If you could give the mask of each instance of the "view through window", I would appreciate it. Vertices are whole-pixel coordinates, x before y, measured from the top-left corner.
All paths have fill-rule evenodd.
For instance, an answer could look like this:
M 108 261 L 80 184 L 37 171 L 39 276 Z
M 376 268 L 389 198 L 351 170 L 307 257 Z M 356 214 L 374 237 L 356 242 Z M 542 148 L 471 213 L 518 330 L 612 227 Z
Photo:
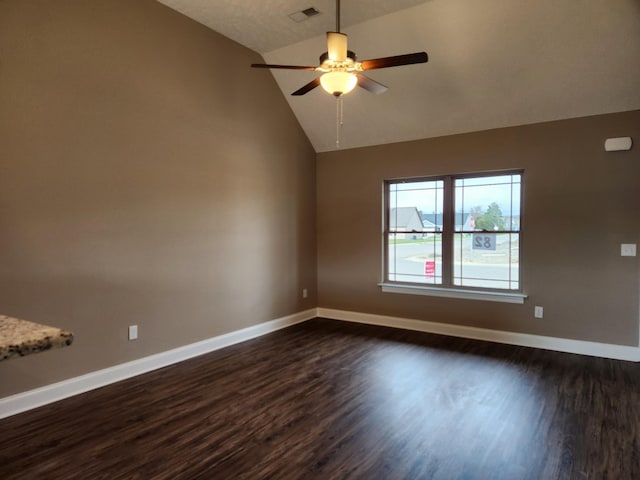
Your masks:
M 519 256 L 520 252 L 521 196 L 522 172 L 496 174 L 446 176 L 431 178 L 395 180 L 385 182 L 386 207 L 385 224 L 386 264 L 385 281 L 446 287 L 466 287 L 482 289 L 519 291 L 520 286 Z

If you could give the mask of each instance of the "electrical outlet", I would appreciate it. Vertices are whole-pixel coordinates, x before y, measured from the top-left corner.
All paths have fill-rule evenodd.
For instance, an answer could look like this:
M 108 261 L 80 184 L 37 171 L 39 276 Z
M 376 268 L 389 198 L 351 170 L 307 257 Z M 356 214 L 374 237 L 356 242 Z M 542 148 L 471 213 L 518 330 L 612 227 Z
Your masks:
M 136 325 L 130 325 L 128 328 L 128 337 L 130 341 L 132 340 L 136 340 L 138 337 L 138 326 Z
M 308 291 L 305 287 L 302 291 L 302 297 L 306 299 L 307 297 L 308 299 Z
M 636 244 L 621 244 L 621 256 L 625 256 L 634 257 L 636 256 Z
M 534 309 L 534 314 L 535 318 L 543 318 L 543 307 L 541 306 L 535 306 Z

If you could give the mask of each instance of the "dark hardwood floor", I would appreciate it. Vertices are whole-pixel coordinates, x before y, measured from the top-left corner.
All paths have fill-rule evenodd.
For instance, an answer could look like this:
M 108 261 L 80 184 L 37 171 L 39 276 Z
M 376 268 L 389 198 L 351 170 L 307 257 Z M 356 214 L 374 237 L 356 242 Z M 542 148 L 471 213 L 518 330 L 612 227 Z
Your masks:
M 325 320 L 316 320 L 0 421 L 0 479 L 468 479 L 640 479 L 640 364 L 602 359 Z

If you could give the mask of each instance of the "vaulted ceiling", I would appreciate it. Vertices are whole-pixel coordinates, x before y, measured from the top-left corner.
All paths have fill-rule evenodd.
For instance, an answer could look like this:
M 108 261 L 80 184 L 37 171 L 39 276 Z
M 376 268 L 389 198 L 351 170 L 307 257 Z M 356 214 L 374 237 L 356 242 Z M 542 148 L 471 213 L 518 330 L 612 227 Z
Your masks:
M 359 60 L 422 51 L 429 52 L 429 63 L 368 71 L 368 76 L 388 86 L 390 90 L 378 96 L 359 88 L 343 97 L 343 125 L 340 131 L 340 148 L 350 148 L 591 115 L 640 109 L 640 0 L 393 0 L 342 0 L 342 31 L 349 35 L 349 49 L 355 51 Z M 220 33 L 262 54 L 266 62 L 302 65 L 317 65 L 319 55 L 326 50 L 325 32 L 335 30 L 335 4 L 333 0 L 159 0 L 164 3 Z M 246 75 L 274 76 L 317 152 L 336 149 L 336 99 L 318 88 L 303 96 L 291 97 L 291 93 L 317 76 L 315 72 L 284 70 L 258 70 L 247 67 Z M 320 13 L 300 22 L 293 21 L 289 15 L 314 6 Z

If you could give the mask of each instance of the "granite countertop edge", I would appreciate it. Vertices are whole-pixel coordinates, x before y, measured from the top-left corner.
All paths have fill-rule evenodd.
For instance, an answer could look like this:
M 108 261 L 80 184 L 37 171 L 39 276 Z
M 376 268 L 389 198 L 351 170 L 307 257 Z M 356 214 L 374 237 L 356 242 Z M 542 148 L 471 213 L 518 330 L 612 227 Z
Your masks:
M 16 357 L 21 357 L 55 348 L 59 348 L 72 345 L 74 338 L 72 333 L 59 328 L 19 319 L 3 315 L 0 315 L 0 361 L 10 359 Z

